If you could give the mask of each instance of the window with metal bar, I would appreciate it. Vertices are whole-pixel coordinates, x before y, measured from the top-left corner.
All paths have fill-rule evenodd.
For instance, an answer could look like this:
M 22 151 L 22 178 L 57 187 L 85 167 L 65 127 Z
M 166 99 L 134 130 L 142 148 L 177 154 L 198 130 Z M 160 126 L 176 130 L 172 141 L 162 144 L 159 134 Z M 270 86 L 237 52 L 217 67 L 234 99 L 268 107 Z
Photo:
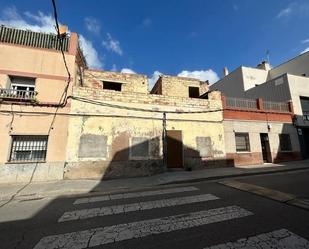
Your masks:
M 30 135 L 13 135 L 12 138 L 12 144 L 9 162 L 26 162 L 30 161 L 32 162 L 45 161 L 46 157 L 47 149 L 48 136 Z
M 235 133 L 236 149 L 237 152 L 249 152 L 250 150 L 249 134 L 247 133 Z

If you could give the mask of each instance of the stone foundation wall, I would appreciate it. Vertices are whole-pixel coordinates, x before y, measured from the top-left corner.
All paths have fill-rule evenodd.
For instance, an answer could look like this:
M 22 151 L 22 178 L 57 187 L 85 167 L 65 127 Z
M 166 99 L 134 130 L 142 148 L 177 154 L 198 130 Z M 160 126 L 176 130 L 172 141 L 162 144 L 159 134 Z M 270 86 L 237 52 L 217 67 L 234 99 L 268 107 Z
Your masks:
M 127 177 L 148 176 L 164 172 L 163 161 L 158 159 L 158 160 L 119 161 L 88 161 L 70 163 L 66 166 L 64 175 L 64 179 L 111 179 Z

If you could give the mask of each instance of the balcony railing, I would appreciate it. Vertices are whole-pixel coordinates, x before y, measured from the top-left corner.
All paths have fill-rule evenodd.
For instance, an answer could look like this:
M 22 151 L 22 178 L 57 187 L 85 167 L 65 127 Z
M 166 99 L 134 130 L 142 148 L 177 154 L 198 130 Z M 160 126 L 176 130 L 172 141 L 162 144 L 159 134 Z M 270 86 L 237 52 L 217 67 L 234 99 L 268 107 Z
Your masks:
M 290 103 L 286 102 L 278 102 L 264 101 L 261 99 L 246 99 L 244 98 L 226 97 L 224 95 L 223 100 L 226 107 L 231 109 L 250 110 L 261 110 L 279 112 L 287 113 L 291 112 L 291 110 Z
M 284 112 L 288 112 L 290 111 L 289 106 L 289 104 L 288 103 L 280 102 L 275 102 L 265 101 L 263 102 L 264 106 L 264 109 L 267 110 L 277 111 Z
M 244 109 L 257 109 L 257 101 L 253 99 L 244 99 L 240 98 L 226 97 L 226 106 L 231 108 Z
M 62 41 L 62 44 L 59 40 L 56 35 L 52 34 L 48 34 L 30 31 L 31 30 L 21 30 L 13 28 L 7 27 L 1 25 L 0 28 L 0 42 L 2 42 L 21 45 L 39 48 L 42 48 L 58 50 L 62 50 L 67 52 L 69 48 L 69 37 L 65 37 Z
M 6 99 L 17 100 L 21 100 L 25 101 L 26 100 L 35 100 L 37 93 L 36 91 L 23 90 L 7 89 L 0 88 L 0 99 Z

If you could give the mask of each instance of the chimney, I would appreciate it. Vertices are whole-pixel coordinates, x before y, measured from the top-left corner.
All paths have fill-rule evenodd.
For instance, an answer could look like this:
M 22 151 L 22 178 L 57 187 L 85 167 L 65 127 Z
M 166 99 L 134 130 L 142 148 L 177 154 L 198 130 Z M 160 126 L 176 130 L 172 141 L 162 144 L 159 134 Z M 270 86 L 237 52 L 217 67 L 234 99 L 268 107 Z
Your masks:
M 225 67 L 223 69 L 223 77 L 227 76 L 229 73 L 228 69 L 229 68 Z

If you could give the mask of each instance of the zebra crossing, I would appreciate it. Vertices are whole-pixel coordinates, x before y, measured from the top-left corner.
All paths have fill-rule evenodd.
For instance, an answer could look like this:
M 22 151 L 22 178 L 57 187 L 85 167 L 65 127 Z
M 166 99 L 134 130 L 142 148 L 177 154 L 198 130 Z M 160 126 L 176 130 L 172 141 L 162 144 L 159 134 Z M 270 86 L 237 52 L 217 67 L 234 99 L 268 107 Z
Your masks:
M 127 214 L 131 212 L 141 212 L 163 208 L 170 208 L 190 204 L 203 203 L 204 210 L 154 218 L 150 219 L 142 219 L 131 222 L 105 226 L 97 226 L 93 228 L 59 234 L 54 234 L 46 236 L 40 239 L 33 249 L 40 249 L 71 248 L 78 249 L 89 248 L 134 239 L 138 239 L 152 235 L 156 235 L 198 227 L 219 222 L 225 222 L 232 220 L 253 216 L 253 212 L 236 205 L 231 205 L 214 208 L 212 208 L 206 203 L 220 201 L 220 197 L 210 193 L 202 194 L 197 187 L 190 186 L 188 187 L 181 187 L 147 191 L 108 195 L 77 199 L 72 203 L 75 210 L 67 211 L 57 220 L 59 225 L 75 221 L 80 222 L 105 216 L 111 216 L 119 214 Z M 266 245 L 273 245 L 273 248 L 309 248 L 309 242 L 305 239 L 285 229 L 281 229 L 247 238 L 243 238 L 238 241 L 207 247 L 207 249 L 220 248 L 248 248 L 246 247 L 262 248 Z M 134 198 L 138 198 L 137 202 L 113 205 L 108 205 L 109 201 L 116 200 L 126 201 Z M 96 205 L 96 207 L 86 208 L 80 208 L 80 206 L 84 207 L 87 205 Z M 146 197 L 157 198 L 154 200 L 142 200 Z M 181 193 L 186 193 L 186 196 L 176 196 Z M 164 195 L 169 195 L 169 198 L 164 198 Z

